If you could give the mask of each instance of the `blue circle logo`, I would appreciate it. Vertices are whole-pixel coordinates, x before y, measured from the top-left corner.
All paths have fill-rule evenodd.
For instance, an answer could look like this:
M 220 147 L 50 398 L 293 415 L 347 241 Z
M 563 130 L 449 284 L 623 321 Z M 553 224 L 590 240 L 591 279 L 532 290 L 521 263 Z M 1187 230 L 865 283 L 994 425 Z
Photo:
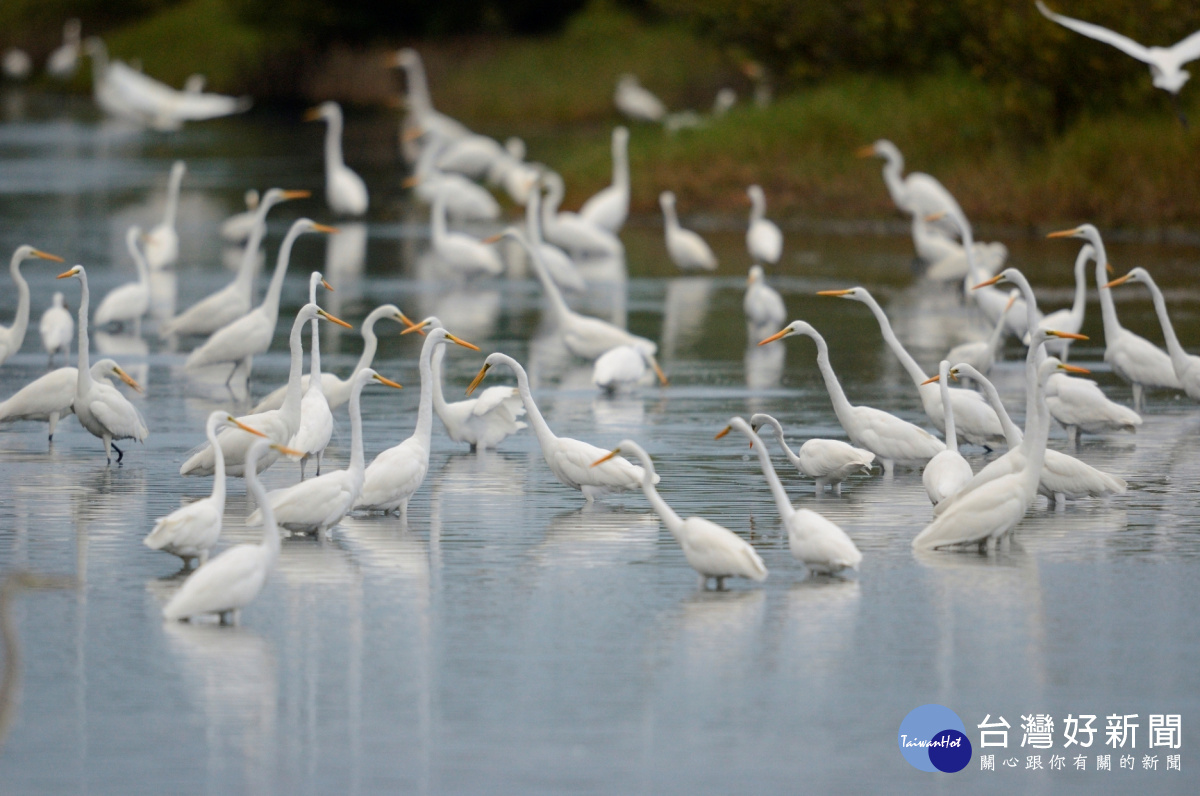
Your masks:
M 965 725 L 954 711 L 939 704 L 927 704 L 910 711 L 901 723 L 898 735 L 898 741 L 901 754 L 913 767 L 923 771 L 953 773 L 961 770 L 969 764 L 972 756 L 972 746 L 966 735 Z

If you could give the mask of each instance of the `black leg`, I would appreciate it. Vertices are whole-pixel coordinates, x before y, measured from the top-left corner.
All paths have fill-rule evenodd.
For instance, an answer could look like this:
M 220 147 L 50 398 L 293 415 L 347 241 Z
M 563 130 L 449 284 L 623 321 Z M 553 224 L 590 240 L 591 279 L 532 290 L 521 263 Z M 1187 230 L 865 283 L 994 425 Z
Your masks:
M 122 461 L 123 457 L 123 451 L 113 442 L 112 447 L 118 454 L 117 464 L 120 465 Z

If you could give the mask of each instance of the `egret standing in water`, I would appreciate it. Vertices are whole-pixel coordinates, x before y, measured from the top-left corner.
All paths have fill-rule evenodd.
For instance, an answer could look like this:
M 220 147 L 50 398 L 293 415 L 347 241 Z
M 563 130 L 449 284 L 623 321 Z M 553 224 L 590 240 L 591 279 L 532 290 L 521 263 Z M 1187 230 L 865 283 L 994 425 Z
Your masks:
M 304 482 L 306 461 L 311 457 L 316 456 L 316 475 L 320 475 L 322 456 L 332 436 L 333 422 L 331 409 L 324 393 L 321 366 L 319 319 L 315 317 L 310 323 L 310 370 L 309 381 L 301 402 L 300 424 L 287 446 L 300 451 L 303 455 L 300 460 L 300 480 Z M 320 286 L 334 290 L 319 272 L 315 271 L 311 274 L 309 288 L 309 304 L 316 304 L 316 288 Z
M 48 439 L 52 443 L 56 426 L 60 420 L 74 413 L 77 382 L 77 367 L 63 367 L 52 371 L 31 382 L 5 401 L 0 402 L 0 423 L 19 421 L 39 421 L 49 423 Z M 91 376 L 93 380 L 109 384 L 107 377 L 113 374 L 127 383 L 131 379 L 114 360 L 105 357 L 92 365 Z
M 766 208 L 765 194 L 759 185 L 751 185 L 747 192 L 752 204 L 752 208 L 749 225 L 746 235 L 747 250 L 754 263 L 778 263 L 782 253 L 783 239 L 782 233 L 777 225 L 765 217 Z
M 833 495 L 841 495 L 841 483 L 852 475 L 860 473 L 870 475 L 876 455 L 869 451 L 854 447 L 839 440 L 814 438 L 806 441 L 797 453 L 792 451 L 785 441 L 783 429 L 779 421 L 770 415 L 759 413 L 750 418 L 751 430 L 757 433 L 764 424 L 772 427 L 778 443 L 789 460 L 802 474 L 814 479 L 818 495 L 828 485 Z
M 16 285 L 18 298 L 16 315 L 13 324 L 8 328 L 0 326 L 0 365 L 21 349 L 27 329 L 30 310 L 30 290 L 27 282 L 21 273 L 21 262 L 33 258 L 38 258 L 59 262 L 63 262 L 61 257 L 43 252 L 27 245 L 22 245 L 15 250 L 10 261 L 10 273 Z
M 680 225 L 676 211 L 676 197 L 672 191 L 664 191 L 660 196 L 660 205 L 664 216 L 666 248 L 671 259 L 681 270 L 701 270 L 712 271 L 716 269 L 718 264 L 716 256 L 701 236 L 695 232 L 684 228 Z
M 1163 294 L 1147 271 L 1142 268 L 1135 268 L 1125 275 L 1102 286 L 1102 291 L 1125 283 L 1138 282 L 1145 284 L 1150 291 L 1155 308 L 1164 336 L 1174 372 L 1186 394 L 1194 400 L 1200 400 L 1200 357 L 1188 354 L 1180 344 L 1169 316 Z
M 930 379 L 927 383 L 938 381 L 938 386 L 941 391 L 942 402 L 945 409 L 946 449 L 935 456 L 926 464 L 922 474 L 922 481 L 931 502 L 935 505 L 956 492 L 973 477 L 973 472 L 969 464 L 958 450 L 953 403 L 950 399 L 948 383 L 950 379 L 950 361 L 944 360 L 940 363 L 938 376 Z
M 176 224 L 181 183 L 187 167 L 183 161 L 175 161 L 172 167 L 168 187 L 166 207 L 163 220 L 146 234 L 145 245 L 145 259 L 150 269 L 157 270 L 174 265 L 179 257 L 179 241 Z
M 327 204 L 334 213 L 341 216 L 362 216 L 367 212 L 369 203 L 367 187 L 361 177 L 345 165 L 343 157 L 343 114 L 340 106 L 335 102 L 327 101 L 305 113 L 305 121 L 325 120 L 327 126 L 324 148 Z
M 61 292 L 55 292 L 52 299 L 53 303 L 43 314 L 40 320 L 39 330 L 43 346 L 49 355 L 48 366 L 53 366 L 55 355 L 60 351 L 64 354 L 64 358 L 69 357 L 70 342 L 75 332 L 74 320 L 65 304 L 64 297 Z

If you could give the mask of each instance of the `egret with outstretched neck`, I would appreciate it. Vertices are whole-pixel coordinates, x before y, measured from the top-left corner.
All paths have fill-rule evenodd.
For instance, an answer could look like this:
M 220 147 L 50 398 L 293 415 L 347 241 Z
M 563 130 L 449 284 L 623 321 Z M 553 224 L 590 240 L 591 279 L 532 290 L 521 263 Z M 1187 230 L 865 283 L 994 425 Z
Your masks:
M 62 257 L 43 252 L 27 245 L 22 245 L 15 250 L 10 261 L 10 273 L 17 288 L 17 311 L 12 325 L 8 327 L 0 327 L 0 365 L 21 349 L 27 329 L 30 310 L 30 292 L 28 283 L 21 273 L 21 263 L 28 259 L 37 258 L 63 263 Z
M 789 461 L 803 474 L 814 479 L 817 492 L 822 493 L 827 484 L 834 495 L 841 495 L 841 483 L 856 473 L 870 474 L 876 455 L 870 451 L 855 447 L 839 440 L 813 438 L 804 442 L 798 453 L 792 451 L 785 440 L 782 424 L 773 416 L 758 412 L 750 418 L 751 428 L 756 434 L 763 425 L 769 425 L 773 430 L 777 441 Z
M 1174 372 L 1186 394 L 1194 400 L 1200 400 L 1200 357 L 1188 354 L 1179 341 L 1168 313 L 1163 293 L 1146 270 L 1139 267 L 1132 270 L 1127 274 L 1102 286 L 1101 292 L 1125 283 L 1138 282 L 1145 284 L 1150 291 L 1155 309 L 1161 326 Z

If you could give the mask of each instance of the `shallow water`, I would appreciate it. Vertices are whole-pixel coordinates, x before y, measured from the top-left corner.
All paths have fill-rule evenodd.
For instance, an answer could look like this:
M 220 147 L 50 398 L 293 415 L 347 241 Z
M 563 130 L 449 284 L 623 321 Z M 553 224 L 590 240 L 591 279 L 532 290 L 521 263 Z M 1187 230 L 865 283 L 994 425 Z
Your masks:
M 123 467 L 105 465 L 100 444 L 67 419 L 48 454 L 42 425 L 21 424 L 0 429 L 0 568 L 79 574 L 78 592 L 23 594 L 13 611 L 26 662 L 17 715 L 0 756 L 0 782 L 8 793 L 731 792 L 1016 792 L 1196 792 L 1190 737 L 1200 697 L 1200 542 L 1195 445 L 1200 413 L 1189 400 L 1154 392 L 1137 436 L 1086 437 L 1077 455 L 1130 481 L 1128 495 L 1056 509 L 1039 500 L 1006 552 L 914 554 L 909 543 L 931 515 L 918 472 L 852 480 L 840 498 L 820 497 L 776 454 L 790 497 L 842 524 L 864 553 L 861 572 L 847 579 L 807 578 L 790 557 L 770 495 L 742 439 L 712 439 L 732 415 L 766 410 L 781 418 L 792 439 L 841 435 L 806 339 L 748 350 L 740 307 L 746 262 L 739 232 L 712 232 L 723 265 L 715 277 L 677 277 L 666 258 L 654 218 L 627 230 L 628 267 L 594 266 L 598 287 L 578 304 L 659 341 L 672 386 L 611 400 L 590 389 L 588 367 L 565 356 L 542 323 L 538 286 L 520 273 L 461 290 L 424 276 L 425 215 L 399 191 L 390 120 L 350 117 L 347 157 L 373 188 L 370 220 L 328 240 L 310 235 L 296 243 L 281 320 L 304 303 L 308 271 L 320 267 L 336 287 L 326 306 L 356 325 L 375 304 L 391 300 L 416 317 L 436 312 L 460 336 L 528 364 L 541 408 L 557 433 L 608 446 L 633 436 L 654 455 L 664 497 L 681 513 L 716 520 L 752 541 L 772 572 L 766 583 L 705 592 L 640 493 L 589 506 L 551 477 L 528 431 L 477 457 L 449 442 L 436 423 L 430 472 L 407 518 L 350 518 L 325 539 L 287 538 L 277 570 L 238 628 L 163 624 L 159 610 L 178 583 L 176 560 L 140 545 L 155 518 L 208 491 L 210 482 L 176 475 L 212 407 L 235 405 L 222 387 L 184 374 L 184 351 L 159 343 L 148 320 L 143 337 L 93 334 L 93 350 L 111 351 L 148 389 L 137 401 L 153 433 L 145 446 L 130 445 Z M 230 279 L 214 229 L 250 184 L 316 189 L 318 198 L 273 211 L 270 259 L 289 220 L 306 213 L 322 221 L 320 130 L 273 112 L 192 127 L 171 138 L 100 124 L 85 105 L 9 95 L 0 136 L 0 252 L 28 242 L 88 266 L 95 300 L 134 273 L 122 242 L 129 223 L 155 224 L 170 160 L 184 156 L 189 164 L 180 213 L 181 265 L 158 295 L 185 307 Z M 863 306 L 812 295 L 816 289 L 861 284 L 872 289 L 927 369 L 970 328 L 955 295 L 915 279 L 905 237 L 789 233 L 785 264 L 773 273 L 791 312 L 824 332 L 850 398 L 926 425 L 915 392 Z M 1019 757 L 1021 713 L 1080 714 L 1140 713 L 1136 771 L 980 771 L 977 759 L 955 778 L 917 773 L 896 753 L 896 730 L 908 710 L 934 701 L 960 714 L 974 744 L 986 713 L 1011 722 L 1010 750 Z M 363 393 L 368 457 L 411 434 L 418 394 L 417 342 L 381 322 L 377 368 L 407 388 Z M 1111 247 L 1118 270 L 1140 264 L 1161 275 L 1184 344 L 1200 338 L 1200 296 L 1188 277 L 1196 249 L 1125 244 Z M 27 263 L 35 303 L 24 351 L 0 368 L 0 394 L 7 395 L 45 370 L 35 324 L 56 288 L 77 308 L 77 283 L 54 283 L 55 266 Z M 1073 244 L 1015 240 L 1011 262 L 1027 269 L 1054 307 L 1069 303 Z M 1141 770 L 1148 713 L 1183 714 L 1182 772 Z M 1128 403 L 1130 390 L 1104 369 L 1095 301 L 1071 361 L 1092 366 L 1111 398 Z M 256 359 L 250 390 L 258 398 L 286 378 L 286 320 L 270 353 Z M 1160 333 L 1142 287 L 1118 293 L 1124 324 L 1157 340 Z M 360 352 L 358 334 L 323 329 L 324 366 L 345 373 Z M 1011 342 L 994 374 L 1010 406 L 1021 416 L 1021 350 Z M 254 540 L 242 485 L 232 484 L 225 542 Z M 446 356 L 451 394 L 477 371 L 483 356 L 457 348 Z M 349 432 L 344 408 L 328 465 L 346 461 Z M 268 488 L 295 482 L 294 465 L 267 471 Z M 15 291 L 0 291 L 0 318 L 12 319 Z M 980 448 L 965 449 L 976 470 L 987 460 Z

